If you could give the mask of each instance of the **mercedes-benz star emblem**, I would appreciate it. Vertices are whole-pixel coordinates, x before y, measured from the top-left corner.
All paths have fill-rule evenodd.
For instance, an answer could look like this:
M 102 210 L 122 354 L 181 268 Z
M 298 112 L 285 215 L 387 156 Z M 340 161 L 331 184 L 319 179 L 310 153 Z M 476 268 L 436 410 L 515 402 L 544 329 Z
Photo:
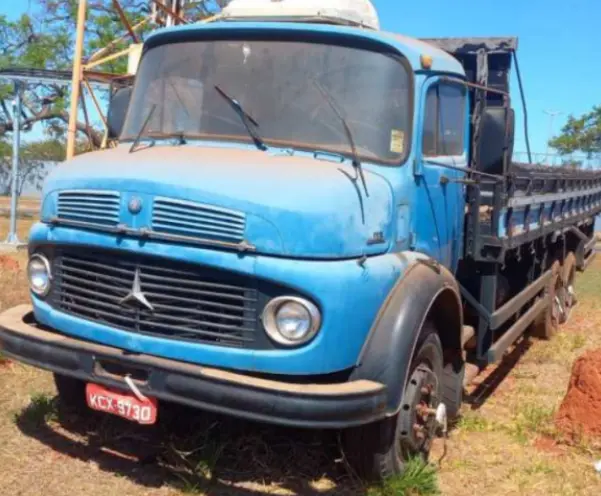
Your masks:
M 142 201 L 140 198 L 136 197 L 132 197 L 129 201 L 128 205 L 128 209 L 130 213 L 134 214 L 138 214 L 141 211 L 142 207 Z
M 134 302 L 151 311 L 152 313 L 154 310 L 152 304 L 148 301 L 141 288 L 140 275 L 139 268 L 136 268 L 132 289 L 124 298 L 120 300 L 119 304 L 123 306 L 129 303 Z

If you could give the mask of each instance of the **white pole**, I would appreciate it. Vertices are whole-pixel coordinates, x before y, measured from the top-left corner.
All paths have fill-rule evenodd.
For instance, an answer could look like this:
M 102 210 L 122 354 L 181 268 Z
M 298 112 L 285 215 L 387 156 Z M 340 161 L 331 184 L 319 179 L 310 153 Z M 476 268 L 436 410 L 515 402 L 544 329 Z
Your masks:
M 20 244 L 16 232 L 17 214 L 17 194 L 20 146 L 20 120 L 22 108 L 21 101 L 21 82 L 15 82 L 15 98 L 13 102 L 13 146 L 12 169 L 11 198 L 10 227 L 7 243 L 12 244 Z

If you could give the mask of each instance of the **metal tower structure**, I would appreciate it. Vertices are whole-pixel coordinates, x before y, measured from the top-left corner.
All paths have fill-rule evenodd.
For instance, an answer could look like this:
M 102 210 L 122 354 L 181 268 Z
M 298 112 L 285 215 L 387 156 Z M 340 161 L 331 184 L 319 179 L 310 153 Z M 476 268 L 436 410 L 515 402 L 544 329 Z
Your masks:
M 206 0 L 149 0 L 146 16 L 133 25 L 120 0 L 111 0 L 112 6 L 121 25 L 123 34 L 99 49 L 90 56 L 84 59 L 84 50 L 88 4 L 87 0 L 79 0 L 77 16 L 77 26 L 73 68 L 70 72 L 29 69 L 12 69 L 0 70 L 0 82 L 13 83 L 14 95 L 12 112 L 14 125 L 11 182 L 10 223 L 8 236 L 4 241 L 0 241 L 0 249 L 22 246 L 16 231 L 18 203 L 18 193 L 17 188 L 19 173 L 21 125 L 20 120 L 23 110 L 22 94 L 25 87 L 30 84 L 50 84 L 66 87 L 71 80 L 71 102 L 67 138 L 67 159 L 73 158 L 75 151 L 78 118 L 80 110 L 85 120 L 86 129 L 90 129 L 89 115 L 86 105 L 86 92 L 93 104 L 104 128 L 103 148 L 110 144 L 106 114 L 95 91 L 111 89 L 117 85 L 130 84 L 136 64 L 128 64 L 128 74 L 115 74 L 98 71 L 98 67 L 109 61 L 132 55 L 139 57 L 142 39 L 141 33 L 144 27 L 147 31 L 160 27 L 191 23 L 186 15 L 187 9 L 195 5 L 204 4 Z M 208 22 L 220 16 L 214 15 L 199 22 Z M 129 46 L 124 49 L 117 49 L 129 40 Z
M 148 0 L 148 14 L 136 24 L 132 24 L 120 0 L 111 0 L 112 6 L 122 27 L 122 35 L 107 44 L 85 59 L 84 51 L 86 28 L 86 20 L 89 6 L 87 0 L 79 0 L 77 18 L 76 39 L 74 53 L 71 86 L 71 99 L 67 137 L 67 159 L 72 158 L 75 153 L 78 114 L 80 109 L 89 128 L 88 114 L 85 104 L 85 91 L 89 95 L 104 127 L 103 147 L 108 145 L 108 127 L 105 113 L 102 109 L 98 98 L 89 82 L 91 78 L 101 76 L 115 83 L 127 84 L 127 81 L 132 79 L 136 66 L 136 60 L 139 56 L 142 41 L 141 32 L 156 28 L 191 23 L 186 14 L 187 10 L 195 5 L 209 3 L 205 0 Z M 134 62 L 128 65 L 128 74 L 114 74 L 100 73 L 94 70 L 105 63 L 123 57 L 130 57 Z M 129 40 L 129 47 L 117 51 L 118 46 Z M 220 14 L 204 19 L 199 22 L 208 22 L 217 18 Z

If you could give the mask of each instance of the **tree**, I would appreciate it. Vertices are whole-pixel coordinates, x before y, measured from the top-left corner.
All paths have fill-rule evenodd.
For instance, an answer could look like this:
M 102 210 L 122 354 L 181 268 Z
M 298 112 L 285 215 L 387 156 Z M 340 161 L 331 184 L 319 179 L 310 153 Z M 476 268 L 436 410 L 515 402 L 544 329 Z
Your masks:
M 0 16 L 0 68 L 31 68 L 61 70 L 70 70 L 72 66 L 74 39 L 76 30 L 77 0 L 32 0 L 30 12 L 11 22 L 6 16 Z M 50 84 L 27 86 L 23 96 L 24 114 L 21 119 L 22 130 L 27 131 L 40 122 L 49 138 L 63 138 L 69 118 L 69 89 Z M 122 23 L 112 0 L 89 0 L 84 51 L 84 60 L 127 32 Z M 12 86 L 0 84 L 0 140 L 14 129 L 9 103 L 12 98 Z M 190 20 L 199 20 L 216 13 L 226 4 L 228 0 L 206 0 L 189 4 L 185 17 Z M 140 0 L 118 0 L 129 22 L 134 25 L 150 14 L 152 2 Z M 77 127 L 80 136 L 86 136 L 97 148 L 102 143 L 102 133 L 97 129 L 88 129 L 84 122 L 78 122 Z M 116 73 L 125 73 L 127 61 L 122 58 L 109 61 L 95 68 L 95 70 Z M 112 46 L 112 51 L 121 50 L 131 43 L 131 39 L 127 37 Z M 139 34 L 142 39 L 153 27 L 147 24 Z
M 549 144 L 563 155 L 579 152 L 586 154 L 588 158 L 592 158 L 596 156 L 601 157 L 601 106 L 596 106 L 589 112 L 577 118 L 570 116 L 560 135 L 552 139 Z
M 25 187 L 29 186 L 36 190 L 40 190 L 44 179 L 54 163 L 64 160 L 65 148 L 63 143 L 55 139 L 48 139 L 38 141 L 23 143 L 20 150 L 19 171 L 17 178 L 17 195 L 21 196 Z M 12 152 L 12 145 L 4 140 L 0 140 L 0 195 L 9 195 L 11 190 Z

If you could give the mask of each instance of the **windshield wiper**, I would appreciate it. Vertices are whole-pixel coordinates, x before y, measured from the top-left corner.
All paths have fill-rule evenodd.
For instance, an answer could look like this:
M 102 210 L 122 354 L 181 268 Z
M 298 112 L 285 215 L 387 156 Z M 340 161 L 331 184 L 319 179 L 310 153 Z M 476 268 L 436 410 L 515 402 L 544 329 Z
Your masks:
M 258 128 L 259 126 L 258 122 L 251 116 L 245 112 L 239 101 L 230 96 L 216 84 L 214 88 L 231 106 L 236 112 L 240 118 L 256 146 L 260 150 L 265 151 L 268 149 L 266 145 L 254 128 L 254 127 Z
M 340 111 L 338 106 L 331 95 L 316 79 L 312 79 L 313 83 L 319 91 L 324 99 L 329 105 L 343 125 L 347 139 L 351 148 L 352 158 L 352 164 L 356 171 L 355 182 L 360 177 L 366 196 L 369 196 L 363 171 L 362 165 L 357 152 L 355 142 L 349 126 L 346 120 Z
M 149 123 L 156 108 L 156 104 L 153 104 L 145 120 L 132 144 L 128 153 L 132 153 L 135 149 L 139 142 Z M 152 145 L 155 141 L 150 137 Z

